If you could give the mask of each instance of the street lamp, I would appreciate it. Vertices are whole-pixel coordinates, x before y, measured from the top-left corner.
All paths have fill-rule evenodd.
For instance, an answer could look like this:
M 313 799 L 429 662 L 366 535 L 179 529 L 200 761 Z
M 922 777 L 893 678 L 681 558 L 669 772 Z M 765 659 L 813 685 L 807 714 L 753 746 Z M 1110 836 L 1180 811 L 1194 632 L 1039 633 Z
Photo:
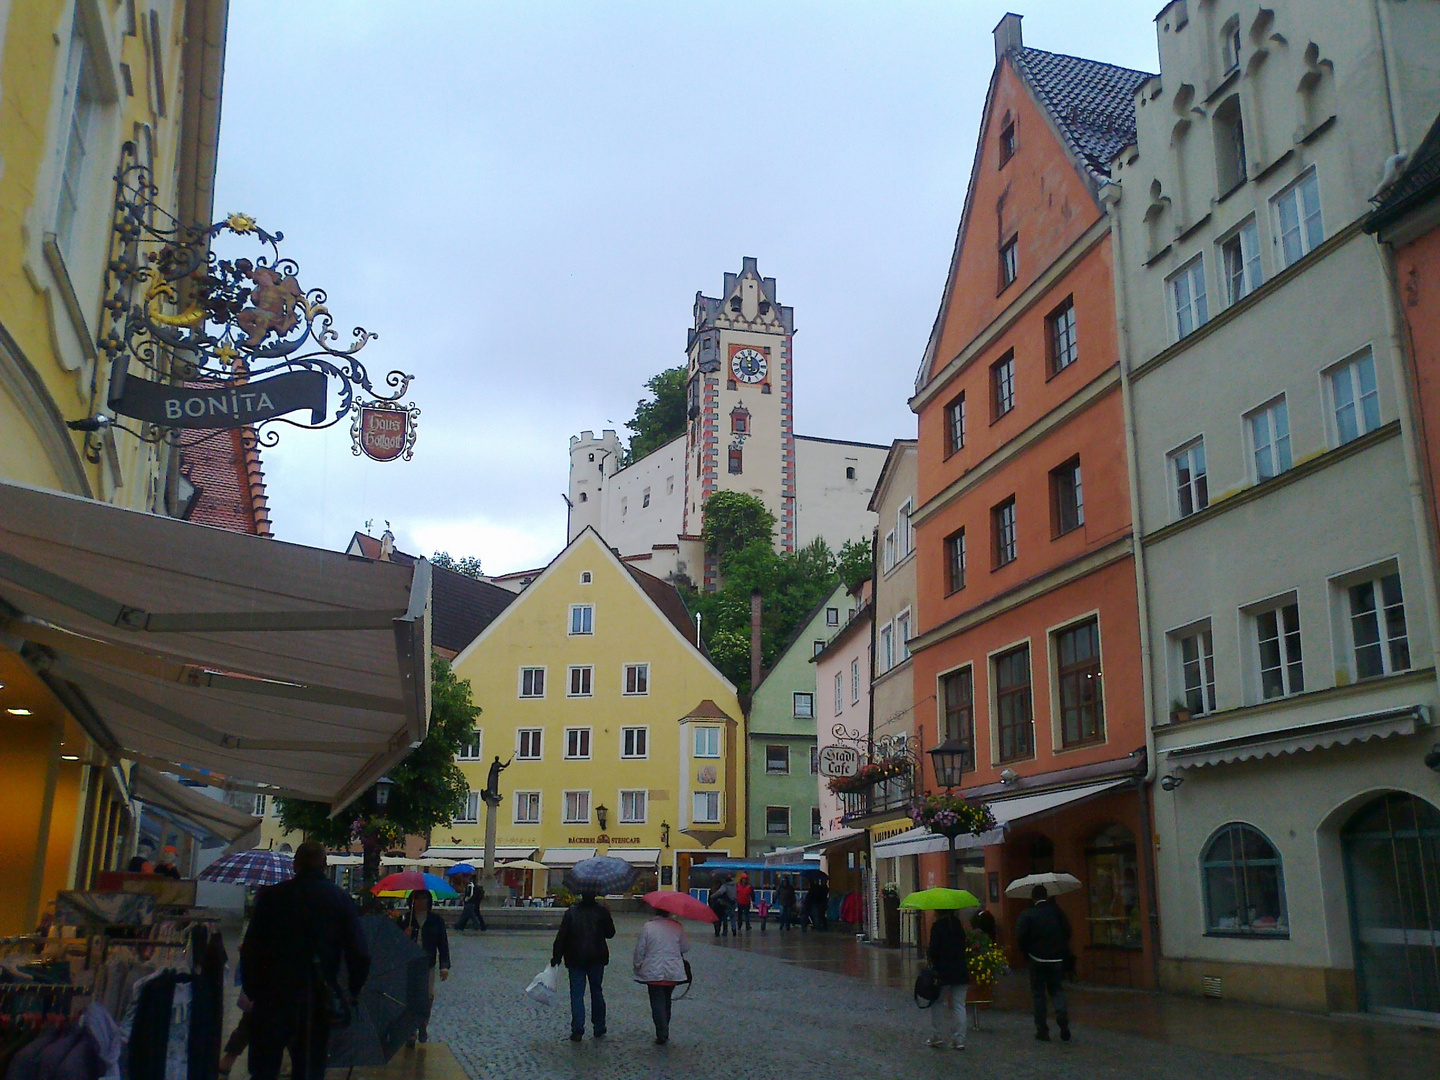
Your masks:
M 660 828 L 661 839 L 663 848 L 670 846 L 670 831 L 671 827 L 667 821 L 662 821 Z
M 937 782 L 948 791 L 960 785 L 970 758 L 970 748 L 957 739 L 953 738 L 929 750 Z M 948 875 L 950 888 L 958 888 L 958 869 L 955 857 L 956 829 L 948 828 L 943 831 L 947 838 L 949 850 Z
M 602 831 L 606 829 L 608 816 L 608 808 L 603 804 L 596 805 L 596 813 L 599 827 Z
M 375 804 L 377 809 L 384 810 L 388 804 L 394 783 L 388 776 L 383 776 L 375 783 Z

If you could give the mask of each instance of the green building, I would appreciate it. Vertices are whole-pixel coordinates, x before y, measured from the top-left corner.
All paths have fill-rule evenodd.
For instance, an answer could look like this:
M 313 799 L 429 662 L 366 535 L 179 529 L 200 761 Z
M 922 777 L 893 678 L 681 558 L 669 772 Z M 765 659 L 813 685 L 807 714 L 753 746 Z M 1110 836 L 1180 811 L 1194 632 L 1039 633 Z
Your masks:
M 809 843 L 821 832 L 818 794 L 815 666 L 809 661 L 846 622 L 853 601 L 842 584 L 804 618 L 773 668 L 764 674 L 753 695 L 748 730 L 749 753 L 748 770 L 749 854 L 753 857 L 775 850 Z

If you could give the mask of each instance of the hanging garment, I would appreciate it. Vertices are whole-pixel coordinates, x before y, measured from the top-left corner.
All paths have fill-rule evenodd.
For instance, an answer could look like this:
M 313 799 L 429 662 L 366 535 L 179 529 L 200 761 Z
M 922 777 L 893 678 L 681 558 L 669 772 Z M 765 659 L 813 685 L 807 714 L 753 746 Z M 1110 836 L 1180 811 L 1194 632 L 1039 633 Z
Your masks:
M 221 1022 L 220 1012 L 213 985 L 196 975 L 164 971 L 141 988 L 130 1037 L 128 1062 L 130 1080 L 216 1080 L 216 1059 L 205 1051 L 214 1041 Z
M 46 1027 L 37 1035 L 35 1039 L 16 1053 L 7 1071 L 5 1080 L 38 1080 L 40 1056 L 61 1034 L 59 1027 Z
M 102 1005 L 93 1001 L 82 1014 L 81 1023 L 94 1042 L 103 1068 L 100 1074 L 101 1080 L 121 1080 L 120 1062 L 124 1045 L 124 1037 L 115 1021 Z

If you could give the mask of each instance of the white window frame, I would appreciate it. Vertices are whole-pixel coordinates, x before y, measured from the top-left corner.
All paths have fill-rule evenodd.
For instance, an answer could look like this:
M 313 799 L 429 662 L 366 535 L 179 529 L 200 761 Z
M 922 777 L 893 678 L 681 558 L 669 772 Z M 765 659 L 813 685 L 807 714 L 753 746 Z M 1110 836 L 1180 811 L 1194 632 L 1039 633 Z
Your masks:
M 594 604 L 570 604 L 569 609 L 569 616 L 567 636 L 594 636 Z M 575 629 L 577 622 L 577 615 L 581 616 L 579 622 L 581 629 Z
M 542 728 L 519 728 L 516 732 L 516 746 L 515 757 L 517 761 L 538 761 L 543 759 L 544 732 Z M 537 752 L 530 754 L 524 752 L 525 744 L 528 740 L 532 744 L 531 749 L 539 748 Z M 531 735 L 534 739 L 526 740 L 526 735 Z
M 1277 252 L 1277 265 L 1285 269 L 1299 261 L 1325 241 L 1323 206 L 1320 196 L 1317 172 L 1312 168 L 1271 199 L 1274 230 L 1272 239 Z M 1291 258 L 1287 256 L 1285 242 L 1287 235 L 1284 212 L 1287 200 L 1293 201 L 1296 224 L 1293 234 L 1297 241 L 1298 252 Z M 1312 221 L 1319 235 L 1312 235 Z
M 1211 620 L 1206 619 L 1170 633 L 1173 649 L 1177 692 L 1173 697 L 1184 702 L 1193 716 L 1208 715 L 1218 710 L 1218 700 L 1215 673 L 1213 636 Z M 1200 695 L 1201 709 L 1197 710 L 1190 706 L 1189 687 L 1186 671 L 1185 643 L 1194 640 L 1199 683 L 1196 688 Z
M 1372 347 L 1368 345 L 1325 371 L 1325 385 L 1329 406 L 1329 419 L 1335 446 L 1340 446 L 1359 438 L 1384 425 L 1384 419 L 1380 405 L 1377 367 Z M 1355 433 L 1346 438 L 1341 421 L 1341 408 L 1354 408 Z M 1349 386 L 1350 400 L 1342 407 L 1339 391 L 1340 378 L 1343 374 Z M 1370 385 L 1367 389 L 1360 375 L 1368 370 Z M 1373 403 L 1373 417 L 1367 416 L 1366 403 Z
M 639 662 L 622 665 L 622 696 L 630 697 L 649 696 L 649 670 L 650 666 L 648 662 Z M 632 681 L 631 672 L 635 673 L 635 689 L 631 689 Z
M 897 557 L 897 543 L 895 531 L 891 530 L 884 536 L 883 547 L 882 564 L 883 570 L 887 572 L 896 565 Z
M 1256 702 L 1274 700 L 1304 692 L 1304 665 L 1305 661 L 1297 595 L 1291 592 L 1251 606 L 1245 612 L 1249 626 L 1249 641 L 1255 665 L 1253 684 Z M 1264 644 L 1266 640 L 1262 623 L 1273 616 L 1276 632 L 1275 645 L 1279 662 L 1280 693 L 1267 695 L 1265 681 L 1266 668 L 1263 653 Z M 1294 607 L 1296 623 L 1293 632 L 1285 626 L 1285 611 Z M 1300 669 L 1298 684 L 1291 669 L 1296 664 Z
M 852 658 L 851 665 L 851 684 L 852 704 L 857 704 L 860 700 L 861 674 L 861 667 L 859 657 Z
M 517 684 L 517 696 L 521 699 L 544 699 L 546 695 L 547 670 L 546 666 L 523 666 L 519 668 Z M 526 676 L 531 675 L 531 689 L 534 690 L 534 676 L 538 672 L 540 679 L 540 693 L 525 693 Z
M 543 796 L 541 791 L 533 790 L 516 790 L 513 796 L 513 825 L 537 825 L 542 824 Z M 533 806 L 533 817 L 521 817 L 522 802 L 527 809 Z
M 1282 394 L 1244 415 L 1245 438 L 1250 450 L 1249 456 L 1253 482 L 1258 483 L 1271 479 L 1290 469 L 1293 464 L 1287 398 Z
M 646 824 L 648 820 L 648 789 L 619 789 L 619 800 L 618 823 L 623 824 Z M 631 809 L 627 812 L 627 798 L 631 804 Z M 637 815 L 634 808 L 637 801 L 639 809 Z
M 590 789 L 567 789 L 562 791 L 562 824 L 589 824 L 591 820 L 592 798 L 592 793 Z M 572 798 L 576 805 L 576 809 L 572 811 Z M 583 816 L 579 811 L 583 805 Z
M 723 819 L 723 801 L 722 794 L 719 790 L 694 791 L 692 801 L 692 824 L 720 824 Z M 700 811 L 702 800 L 706 809 L 703 817 Z M 713 804 L 714 808 L 713 817 L 709 808 Z
M 580 585 L 590 585 L 593 581 L 593 576 L 592 572 L 587 570 L 580 573 Z
M 594 696 L 594 670 L 593 665 L 570 665 L 567 669 L 567 691 L 566 696 L 570 698 L 585 698 Z M 577 675 L 579 676 L 579 689 L 576 688 Z
M 1209 506 L 1208 486 L 1208 461 L 1205 451 L 1205 440 L 1203 435 L 1191 440 L 1167 454 L 1167 482 L 1171 495 L 1171 505 L 1175 520 L 1180 520 L 1200 512 Z M 1181 497 L 1182 489 L 1190 493 L 1191 509 L 1186 513 Z M 1182 481 L 1180 475 L 1181 458 L 1189 472 L 1189 480 Z M 1195 453 L 1198 448 L 1200 470 L 1197 473 Z M 1199 485 L 1201 477 L 1205 481 L 1203 491 Z
M 1177 342 L 1208 322 L 1209 316 L 1203 251 L 1188 261 L 1165 280 L 1168 308 Z M 1180 289 L 1184 284 L 1183 295 Z
M 1252 215 L 1219 242 L 1219 263 L 1224 284 L 1227 306 L 1232 306 L 1255 291 L 1264 282 L 1257 219 Z M 1239 253 L 1240 264 L 1238 276 L 1230 258 L 1232 248 Z
M 844 705 L 844 694 L 843 673 L 838 671 L 834 674 L 834 713 L 837 717 L 842 714 Z
M 467 791 L 466 805 L 453 820 L 452 824 L 477 824 L 479 820 L 480 792 L 473 790 Z
M 787 805 L 766 805 L 765 810 L 765 832 L 767 836 L 789 836 L 791 832 L 791 807 Z M 782 811 L 784 815 L 784 830 L 772 829 L 770 825 L 771 813 L 777 811 Z
M 1343 626 L 1342 639 L 1345 646 L 1345 666 L 1353 680 L 1357 682 L 1386 677 L 1416 668 L 1413 649 L 1414 629 L 1413 596 L 1407 598 L 1404 579 L 1396 562 L 1392 560 L 1348 575 L 1333 581 L 1339 592 L 1339 603 Z M 1352 590 L 1367 584 L 1371 586 L 1381 663 L 1381 671 L 1372 675 L 1361 675 L 1355 635 L 1356 614 Z M 1398 608 L 1404 631 L 1399 637 L 1391 635 L 1388 616 L 1396 605 L 1386 603 L 1383 593 L 1383 581 L 1393 575 L 1397 580 L 1400 592 Z M 1403 666 L 1397 666 L 1394 655 L 1396 641 L 1403 642 L 1407 663 Z
M 893 633 L 893 627 L 892 623 L 887 623 L 880 628 L 879 635 L 879 656 L 877 662 L 877 669 L 880 674 L 887 673 L 894 664 Z M 858 700 L 858 693 L 855 699 Z
M 839 615 L 839 609 L 835 607 L 827 607 L 826 612 L 826 625 L 830 627 L 838 627 L 840 622 Z
M 461 749 L 457 756 L 457 760 L 467 761 L 483 760 L 483 729 L 479 727 L 472 727 L 472 736 Z
M 564 728 L 564 760 L 591 760 L 593 752 L 593 729 L 588 726 L 576 726 Z M 572 752 L 572 741 L 576 744 L 576 748 L 584 752 Z
M 723 740 L 721 736 L 721 727 L 714 725 L 697 725 L 693 728 L 692 739 L 692 757 L 699 759 L 719 759 L 722 755 Z M 706 744 L 702 746 L 702 734 Z M 710 744 L 713 739 L 713 752 Z
M 913 499 L 908 499 L 897 508 L 896 517 L 897 560 L 902 561 L 914 551 L 914 530 L 910 520 L 913 508 Z
M 827 643 L 821 640 L 815 640 L 812 642 L 813 650 L 813 656 L 817 656 L 825 650 Z
M 649 756 L 648 749 L 648 725 L 628 725 L 621 728 L 620 751 L 621 760 L 648 760 Z M 636 743 L 640 752 L 634 752 L 637 748 Z
M 896 654 L 896 664 L 903 663 L 910 658 L 911 654 L 907 642 L 911 635 L 910 628 L 912 620 L 911 609 L 907 607 L 897 614 L 894 619 L 895 633 L 894 637 Z
M 268 798 L 266 794 L 262 793 L 258 793 L 254 795 L 252 804 L 251 815 L 258 818 L 262 818 L 266 815 Z
M 814 719 L 815 715 L 814 708 L 814 693 L 806 691 L 794 691 L 792 695 L 792 715 L 798 719 Z M 805 699 L 805 711 L 801 711 L 801 698 Z

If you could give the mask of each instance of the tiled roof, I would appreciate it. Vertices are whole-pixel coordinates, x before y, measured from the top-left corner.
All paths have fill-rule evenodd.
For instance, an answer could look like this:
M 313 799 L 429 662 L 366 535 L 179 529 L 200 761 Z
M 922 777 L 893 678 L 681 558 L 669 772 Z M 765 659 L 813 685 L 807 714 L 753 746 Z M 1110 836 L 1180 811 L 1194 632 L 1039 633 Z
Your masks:
M 674 586 L 662 580 L 637 569 L 629 564 L 623 564 L 642 589 L 687 641 L 695 642 L 695 627 L 682 597 Z
M 1134 90 L 1151 77 L 1149 73 L 1067 55 L 1026 47 L 1010 52 L 1017 70 L 1024 76 L 1053 115 L 1072 151 L 1097 177 L 1108 177 L 1110 158 L 1135 138 Z
M 180 449 L 180 473 L 198 490 L 186 520 L 231 531 L 267 536 L 272 535 L 264 476 L 255 435 L 250 428 L 222 432 Z
M 1375 199 L 1376 209 L 1372 223 L 1367 228 L 1371 231 L 1397 220 L 1432 196 L 1440 192 L 1440 118 L 1437 119 L 1397 179 Z
M 519 595 L 507 589 L 445 568 L 432 566 L 432 645 L 459 654 Z
M 686 719 L 704 719 L 727 720 L 733 719 L 726 713 L 711 699 L 703 699 L 696 707 L 686 714 Z

